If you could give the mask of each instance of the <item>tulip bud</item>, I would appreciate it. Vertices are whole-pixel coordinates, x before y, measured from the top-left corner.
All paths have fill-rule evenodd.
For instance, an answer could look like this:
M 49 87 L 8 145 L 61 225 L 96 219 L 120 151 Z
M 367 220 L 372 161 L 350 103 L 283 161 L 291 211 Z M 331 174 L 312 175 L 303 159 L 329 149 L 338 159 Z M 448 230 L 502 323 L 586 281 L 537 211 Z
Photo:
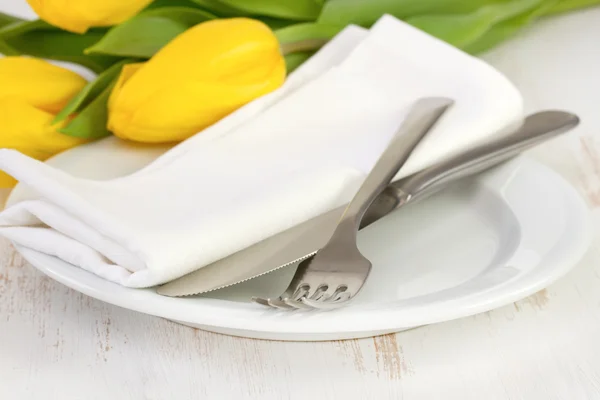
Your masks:
M 108 102 L 108 127 L 115 135 L 125 139 L 143 142 L 172 142 L 186 139 L 247 103 L 278 88 L 283 84 L 286 74 L 285 62 L 280 50 L 279 42 L 268 26 L 259 21 L 246 18 L 212 20 L 199 24 L 176 37 L 145 63 L 132 65 L 124 68 Z
M 59 112 L 73 96 L 79 92 L 87 82 L 81 76 L 74 72 L 43 60 L 29 57 L 11 56 L 0 58 L 0 97 L 16 96 L 35 107 L 53 113 Z
M 154 0 L 26 0 L 40 18 L 48 23 L 68 31 L 79 33 L 85 33 L 90 27 L 100 27 L 116 25 L 132 17 Z
M 85 142 L 84 140 L 59 133 L 58 131 L 66 122 L 52 125 L 55 114 L 67 104 L 69 100 L 85 86 L 86 82 L 81 76 L 69 70 L 38 59 L 23 57 L 5 57 L 0 59 L 0 148 L 16 149 L 23 153 L 39 160 L 44 160 L 59 152 Z M 0 187 L 11 187 L 15 185 L 16 181 L 8 175 L 0 172 Z

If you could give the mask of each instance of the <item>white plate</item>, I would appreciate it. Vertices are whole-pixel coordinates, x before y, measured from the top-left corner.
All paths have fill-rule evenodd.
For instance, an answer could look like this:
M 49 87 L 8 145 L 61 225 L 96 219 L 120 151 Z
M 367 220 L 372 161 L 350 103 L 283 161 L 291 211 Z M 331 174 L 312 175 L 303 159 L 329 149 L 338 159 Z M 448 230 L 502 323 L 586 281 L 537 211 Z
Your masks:
M 582 256 L 590 242 L 590 227 L 587 208 L 574 189 L 558 175 L 543 165 L 521 158 L 449 189 L 423 202 L 406 207 L 361 231 L 359 245 L 364 254 L 373 261 L 374 267 L 367 283 L 351 307 L 327 312 L 286 312 L 267 309 L 248 301 L 252 295 L 277 295 L 284 290 L 294 269 L 288 268 L 234 287 L 191 298 L 172 298 L 159 296 L 153 289 L 129 289 L 109 282 L 58 259 L 23 248 L 17 248 L 31 264 L 52 278 L 84 294 L 121 307 L 165 318 L 205 330 L 246 337 L 285 340 L 322 340 L 354 338 L 376 335 L 472 315 L 511 303 L 542 289 L 571 269 Z M 130 172 L 149 161 L 153 157 L 138 157 L 137 161 L 119 162 L 125 158 L 115 156 L 122 143 L 113 137 L 63 153 L 48 162 L 77 176 L 102 179 Z M 19 185 L 9 203 L 27 196 L 26 189 Z M 108 159 L 112 159 L 111 169 L 101 169 Z M 81 160 L 96 160 L 83 164 Z
M 591 235 L 586 206 L 574 190 L 559 176 L 544 166 L 528 160 L 520 159 L 387 217 L 360 233 L 360 248 L 374 263 L 374 269 L 365 288 L 351 307 L 324 313 L 288 313 L 265 309 L 246 301 L 252 295 L 278 295 L 286 286 L 293 269 L 286 269 L 232 288 L 193 298 L 171 298 L 159 296 L 152 290 L 128 289 L 106 281 L 92 274 L 52 257 L 22 248 L 20 252 L 37 268 L 54 279 L 89 296 L 129 309 L 162 317 L 211 331 L 249 337 L 288 340 L 319 340 L 352 338 L 376 335 L 472 315 L 505 305 L 534 293 L 559 278 L 575 265 L 589 245 Z M 112 137 L 67 152 L 53 158 L 50 163 L 75 175 L 95 179 L 105 179 L 132 172 L 153 159 L 166 149 L 157 147 L 132 155 L 130 146 Z M 25 1 L 0 5 L 1 10 L 28 18 L 35 17 Z M 7 204 L 28 197 L 27 188 L 18 185 Z

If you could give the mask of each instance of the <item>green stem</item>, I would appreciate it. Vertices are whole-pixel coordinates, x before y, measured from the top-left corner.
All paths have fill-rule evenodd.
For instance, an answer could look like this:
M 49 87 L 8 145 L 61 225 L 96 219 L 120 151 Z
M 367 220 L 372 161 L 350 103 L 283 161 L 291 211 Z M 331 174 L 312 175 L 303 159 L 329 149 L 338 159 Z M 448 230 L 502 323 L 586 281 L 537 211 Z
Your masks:
M 288 43 L 283 43 L 280 45 L 283 56 L 293 53 L 305 51 L 317 50 L 321 48 L 325 44 L 330 40 L 328 39 L 306 39 Z

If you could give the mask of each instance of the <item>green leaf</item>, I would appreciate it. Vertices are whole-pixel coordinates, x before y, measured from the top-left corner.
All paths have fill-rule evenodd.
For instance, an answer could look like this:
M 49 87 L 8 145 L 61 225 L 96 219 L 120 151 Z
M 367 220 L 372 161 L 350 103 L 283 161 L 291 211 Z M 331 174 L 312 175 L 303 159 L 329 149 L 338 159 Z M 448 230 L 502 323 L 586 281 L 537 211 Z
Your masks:
M 283 28 L 279 29 L 274 32 L 281 44 L 282 43 L 291 43 L 308 39 L 330 39 L 339 33 L 344 27 L 342 26 L 320 24 L 318 23 L 299 23 Z
M 469 14 L 447 15 L 432 15 L 409 18 L 406 22 L 450 44 L 462 49 L 479 39 L 494 26 L 501 22 L 532 10 L 542 5 L 544 0 L 513 0 L 502 3 L 485 6 Z
M 344 27 L 338 26 L 325 25 L 316 23 L 299 23 L 288 27 L 276 30 L 275 34 L 281 45 L 286 64 L 286 69 L 288 74 L 292 72 L 299 66 L 312 56 L 322 46 L 341 31 Z
M 12 23 L 0 29 L 0 39 L 5 49 L 12 50 L 14 54 L 24 54 L 30 56 L 76 63 L 89 68 L 95 72 L 100 72 L 115 63 L 118 59 L 113 57 L 84 55 L 83 50 L 99 40 L 105 34 L 106 30 L 98 29 L 89 30 L 86 34 L 78 34 L 67 32 L 39 20 Z
M 190 26 L 212 19 L 216 19 L 217 16 L 209 12 L 198 9 L 186 7 L 165 7 L 159 9 L 147 11 L 142 14 L 145 16 L 155 16 L 173 19 Z
M 255 19 L 257 19 L 261 21 L 267 25 L 273 30 L 277 30 L 298 23 L 295 21 L 270 17 L 255 17 Z
M 37 20 L 25 21 L 17 21 L 5 26 L 0 30 L 0 34 L 3 38 L 16 36 L 33 31 L 40 30 L 58 30 L 58 29 L 42 20 L 38 19 Z
M 70 136 L 88 139 L 98 139 L 110 135 L 107 126 L 108 115 L 107 104 L 110 94 L 116 82 L 116 78 L 80 113 L 64 127 L 59 130 L 60 132 Z
M 511 19 L 502 22 L 493 27 L 476 41 L 466 46 L 464 50 L 471 54 L 479 54 L 492 48 L 516 34 L 520 30 L 533 22 L 553 8 L 559 0 L 554 0 L 546 3 L 525 13 Z
M 300 51 L 316 50 L 340 32 L 344 28 L 341 26 L 336 26 L 313 23 L 299 23 L 288 27 L 277 30 L 274 32 L 280 43 L 284 54 L 288 54 Z
M 562 13 L 572 11 L 578 9 L 585 8 L 600 4 L 600 0 L 559 0 L 554 6 L 549 8 L 545 10 L 544 15 L 550 15 Z
M 73 97 L 67 105 L 58 113 L 53 121 L 55 123 L 62 121 L 72 114 L 79 112 L 92 103 L 92 101 L 102 93 L 118 76 L 123 66 L 124 65 L 135 60 L 122 60 L 109 68 L 97 76 L 96 79 L 88 83 L 77 95 Z
M 2 54 L 6 56 L 15 56 L 20 55 L 20 53 L 6 44 L 4 41 L 0 40 L 0 54 Z
M 293 20 L 302 21 L 313 21 L 318 17 L 322 6 L 316 0 L 212 0 L 192 0 L 197 4 L 221 16 L 267 16 Z
M 285 28 L 279 29 L 274 32 L 280 43 L 285 60 L 288 75 L 309 58 L 322 46 L 341 31 L 344 27 L 326 25 L 315 23 L 299 23 Z
M 128 57 L 149 58 L 174 38 L 196 24 L 216 18 L 213 14 L 196 9 L 181 7 L 164 7 L 143 12 L 137 16 L 121 24 L 114 27 L 100 40 L 92 46 L 86 49 L 85 54 L 98 54 Z
M 304 52 L 298 52 L 286 55 L 285 59 L 287 74 L 291 73 L 298 67 L 311 57 L 315 52 L 313 51 L 308 51 Z
M 389 14 L 401 19 L 422 15 L 435 14 L 461 14 L 470 13 L 486 5 L 498 3 L 498 0 L 327 0 L 317 21 L 320 23 L 345 26 L 349 24 L 355 24 L 366 27 L 370 27 L 375 22 L 384 14 Z
M 404 20 L 415 17 L 446 16 L 471 14 L 487 6 L 497 6 L 501 7 L 511 0 L 376 0 L 326 0 L 317 22 L 327 24 L 345 26 L 349 24 L 355 24 L 366 27 L 370 27 L 375 22 L 384 14 L 389 14 Z M 590 6 L 596 4 L 600 4 L 600 0 L 562 0 L 546 13 L 552 14 Z
M 228 17 L 249 16 L 250 14 L 235 8 L 233 8 L 216 0 L 191 0 L 192 2 L 214 14 L 220 17 Z
M 532 22 L 535 19 L 523 18 L 529 22 L 521 21 L 520 15 L 532 14 L 542 3 L 549 4 L 553 7 L 544 7 L 544 14 L 554 14 L 599 4 L 600 0 L 544 0 L 535 1 L 525 0 L 360 0 L 327 0 L 317 21 L 323 24 L 344 26 L 354 24 L 369 27 L 383 15 L 390 14 L 450 43 L 462 48 L 479 49 L 489 48 L 508 37 L 522 25 Z M 503 23 L 514 18 L 512 22 Z
M 23 20 L 17 17 L 8 14 L 2 13 L 0 11 L 0 28 L 1 28 L 7 25 L 18 22 L 22 22 Z
M 313 0 L 255 0 L 251 1 L 245 0 L 220 0 L 220 2 L 238 10 L 245 11 L 253 15 L 260 15 L 297 20 L 314 21 L 319 15 L 321 11 L 321 6 Z
M 180 7 L 197 8 L 197 4 L 192 0 L 156 0 L 151 3 L 144 9 L 140 12 L 145 12 L 145 11 L 159 8 L 168 7 Z

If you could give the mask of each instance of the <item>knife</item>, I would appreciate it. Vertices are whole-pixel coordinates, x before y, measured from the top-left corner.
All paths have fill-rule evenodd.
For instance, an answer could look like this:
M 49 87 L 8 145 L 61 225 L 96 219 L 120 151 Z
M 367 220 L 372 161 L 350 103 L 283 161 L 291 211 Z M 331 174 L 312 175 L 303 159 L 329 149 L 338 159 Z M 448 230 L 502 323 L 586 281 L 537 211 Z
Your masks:
M 361 229 L 408 203 L 412 203 L 428 197 L 452 183 L 465 177 L 479 173 L 515 157 L 522 152 L 544 141 L 570 130 L 579 124 L 579 118 L 573 114 L 561 111 L 543 111 L 528 116 L 516 130 L 509 134 L 490 140 L 390 184 L 370 206 L 362 220 Z M 313 255 L 328 241 L 346 207 L 343 205 L 270 237 L 195 271 L 158 287 L 157 294 L 174 297 L 195 295 L 219 289 L 249 280 L 284 267 L 292 265 Z

